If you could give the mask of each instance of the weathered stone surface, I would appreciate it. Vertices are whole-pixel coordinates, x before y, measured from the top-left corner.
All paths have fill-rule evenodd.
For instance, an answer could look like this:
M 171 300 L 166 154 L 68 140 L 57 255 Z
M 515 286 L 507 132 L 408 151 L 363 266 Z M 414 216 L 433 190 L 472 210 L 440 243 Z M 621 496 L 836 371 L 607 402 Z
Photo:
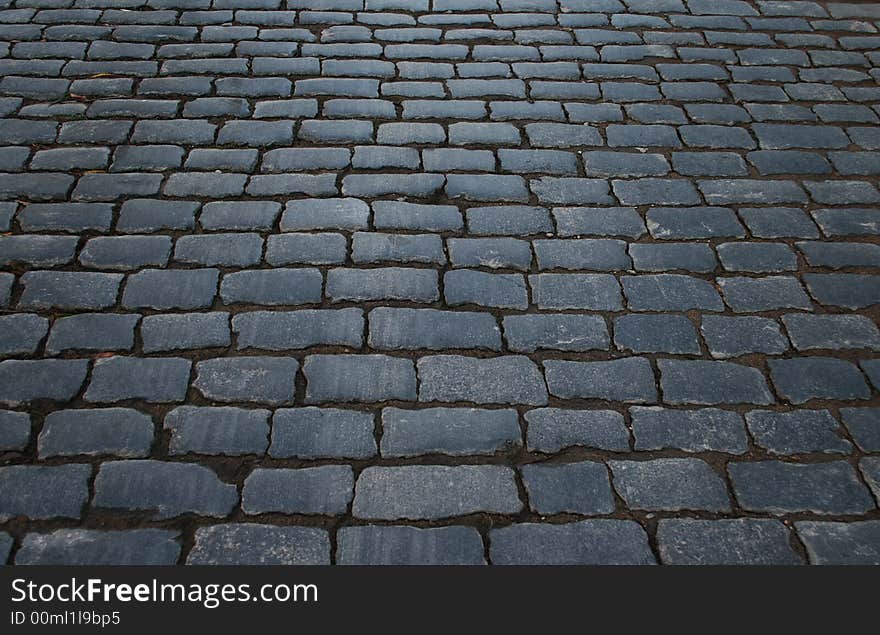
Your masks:
M 543 405 L 547 402 L 547 392 L 539 368 L 525 356 L 510 356 L 482 359 L 450 355 L 439 355 L 420 358 L 417 364 L 420 382 L 419 401 L 491 403 Z
M 326 565 L 330 563 L 330 542 L 326 531 L 318 528 L 277 526 L 249 523 L 233 523 L 197 528 L 195 535 L 195 542 L 187 558 L 188 565 Z
M 70 518 L 77 519 L 81 517 L 82 508 L 89 498 L 88 485 L 92 470 L 90 465 L 83 464 L 67 464 L 56 466 L 12 465 L 0 468 L 0 521 L 4 522 L 16 516 L 22 516 L 36 520 L 56 518 Z
M 401 526 L 368 526 L 344 527 L 338 531 L 337 563 L 344 565 L 485 565 L 482 540 L 475 528 L 456 526 L 429 528 L 420 528 Z
M 175 463 L 152 460 L 107 461 L 101 465 L 95 480 L 93 505 L 98 508 L 111 508 L 143 513 L 155 519 L 165 519 L 187 514 L 215 517 L 226 517 L 238 503 L 239 497 L 235 486 L 221 481 L 211 469 L 192 463 Z
M 634 436 L 636 450 L 658 450 L 672 448 L 690 452 L 714 451 L 735 454 L 744 454 L 748 449 L 748 439 L 742 415 L 734 412 L 713 408 L 704 408 L 692 410 L 679 410 L 655 407 L 639 407 L 635 406 L 630 408 L 631 423 Z
M 0 402 L 14 406 L 43 399 L 64 402 L 69 401 L 78 393 L 85 380 L 89 364 L 87 360 L 7 360 L 0 363 Z
M 873 508 L 874 504 L 868 491 L 859 481 L 852 466 L 842 460 L 813 464 L 799 464 L 776 461 L 757 461 L 752 462 L 728 464 L 728 469 L 738 501 L 744 509 L 779 514 L 807 511 L 819 514 L 860 514 Z
M 880 565 L 880 521 L 875 521 L 846 522 L 799 521 L 795 523 L 795 528 L 807 551 L 811 564 L 836 565 Z
M 15 558 L 16 564 L 33 565 L 95 566 L 100 565 L 129 566 L 136 565 L 151 566 L 176 564 L 181 550 L 178 533 L 172 530 L 146 528 L 120 531 L 87 530 L 79 529 L 59 529 L 47 534 L 30 533 L 25 536 Z
M 702 520 L 694 519 L 661 519 L 658 525 L 657 537 L 660 556 L 663 564 L 694 565 L 784 565 L 803 564 L 802 560 L 792 548 L 788 529 L 778 520 L 744 518 L 737 519 Z
M 288 358 L 260 356 L 259 357 L 237 357 L 212 359 L 196 363 L 196 378 L 192 385 L 208 399 L 225 402 L 237 402 L 242 401 L 278 405 L 293 402 L 295 391 L 294 380 L 300 364 L 294 359 Z
M 276 410 L 273 418 L 271 444 L 268 454 L 277 458 L 297 457 L 306 459 L 329 458 L 346 458 L 359 459 L 376 455 L 376 442 L 374 436 L 374 418 L 371 413 L 329 408 L 305 407 Z
M 678 459 L 671 458 L 640 461 L 613 460 L 609 462 L 613 477 L 613 483 L 616 490 L 631 509 L 676 511 L 688 509 L 693 510 L 727 511 L 730 505 L 724 481 L 707 463 L 698 459 Z
M 599 515 L 613 513 L 615 506 L 607 469 L 602 463 L 588 461 L 576 463 L 555 464 L 533 463 L 523 466 L 521 470 L 531 509 L 539 514 L 573 513 L 588 515 Z
M 251 515 L 267 513 L 339 515 L 345 512 L 351 500 L 354 481 L 353 472 L 349 466 L 326 466 L 297 469 L 255 469 L 245 481 L 242 492 L 242 508 L 245 513 Z
M 412 400 L 416 399 L 416 374 L 411 360 L 381 355 L 309 355 L 303 365 L 303 372 L 307 381 L 305 399 L 307 403 L 318 403 L 327 401 L 380 402 L 393 399 Z
M 638 565 L 655 564 L 655 559 L 649 547 L 646 533 L 636 522 L 624 520 L 599 519 L 563 524 L 545 524 L 523 523 L 490 531 L 490 557 L 493 564 L 544 564 L 567 564 L 596 565 L 625 564 Z
M 657 393 L 653 371 L 647 359 L 636 357 L 616 360 L 595 362 L 553 361 L 545 361 L 544 366 L 550 394 L 563 399 L 599 399 L 637 403 L 651 403 L 657 401 Z
M 390 520 L 397 519 L 437 519 L 479 513 L 515 514 L 521 509 L 522 503 L 519 499 L 512 470 L 506 467 L 491 465 L 435 466 L 420 465 L 400 467 L 367 467 L 358 478 L 352 512 L 357 518 Z
M 268 445 L 270 411 L 261 409 L 246 409 L 230 407 L 207 407 L 181 406 L 169 412 L 164 419 L 164 428 L 170 432 L 169 453 L 174 454 L 220 454 L 229 455 L 260 454 L 264 453 Z
M 383 432 L 380 449 L 383 456 L 416 456 L 426 454 L 442 454 L 460 456 L 494 453 L 513 449 L 521 445 L 521 434 L 516 410 L 486 410 L 471 408 L 434 408 L 415 410 L 405 410 L 397 408 L 385 408 L 382 412 L 382 424 Z
M 541 408 L 528 411 L 524 417 L 528 425 L 527 446 L 530 451 L 554 453 L 568 447 L 580 446 L 615 451 L 627 451 L 629 447 L 629 436 L 622 414 L 609 410 L 574 410 L 555 408 Z
M 118 408 L 104 408 L 102 409 L 83 409 L 54 411 L 46 416 L 37 444 L 38 452 L 41 458 L 57 456 L 90 455 L 108 454 L 123 457 L 144 457 L 148 455 L 154 439 L 154 427 L 152 419 L 147 415 L 132 409 Z

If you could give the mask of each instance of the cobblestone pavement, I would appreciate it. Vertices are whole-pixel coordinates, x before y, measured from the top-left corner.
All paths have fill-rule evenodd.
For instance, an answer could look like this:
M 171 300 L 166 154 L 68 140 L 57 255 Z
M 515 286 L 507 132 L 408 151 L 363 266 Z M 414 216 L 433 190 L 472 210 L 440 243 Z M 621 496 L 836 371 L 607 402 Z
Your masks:
M 685 0 L 0 0 L 0 393 L 0 559 L 9 563 L 880 563 L 880 244 L 880 4 Z

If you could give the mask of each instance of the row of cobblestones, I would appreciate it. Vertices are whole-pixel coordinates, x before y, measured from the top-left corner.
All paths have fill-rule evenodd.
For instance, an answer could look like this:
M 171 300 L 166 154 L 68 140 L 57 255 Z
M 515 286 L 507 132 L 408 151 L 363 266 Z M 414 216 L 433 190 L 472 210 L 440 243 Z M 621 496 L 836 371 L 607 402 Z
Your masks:
M 0 561 L 10 564 L 155 564 L 880 563 L 880 85 L 880 4 L 722 0 L 0 0 Z

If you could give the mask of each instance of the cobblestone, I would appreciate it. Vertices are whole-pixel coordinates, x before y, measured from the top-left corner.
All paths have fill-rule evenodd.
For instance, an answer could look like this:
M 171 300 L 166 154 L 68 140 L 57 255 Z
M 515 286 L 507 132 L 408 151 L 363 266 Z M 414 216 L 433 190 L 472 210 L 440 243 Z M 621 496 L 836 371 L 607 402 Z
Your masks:
M 0 431 L 0 561 L 47 564 L 319 564 L 692 563 L 721 565 L 878 562 L 880 221 L 879 4 L 731 0 L 296 0 L 16 0 L 0 11 Z

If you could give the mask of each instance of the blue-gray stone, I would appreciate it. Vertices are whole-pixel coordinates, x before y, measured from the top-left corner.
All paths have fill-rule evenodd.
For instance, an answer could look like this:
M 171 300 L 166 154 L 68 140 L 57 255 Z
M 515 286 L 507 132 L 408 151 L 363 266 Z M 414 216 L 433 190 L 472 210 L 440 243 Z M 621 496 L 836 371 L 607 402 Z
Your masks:
M 628 520 L 597 519 L 564 524 L 521 523 L 490 531 L 490 557 L 493 564 L 504 565 L 639 565 L 656 564 L 655 558 L 649 546 L 647 534 L 638 523 Z
M 682 519 L 661 519 L 658 524 L 657 539 L 661 560 L 664 564 L 681 565 L 789 565 L 803 564 L 802 558 L 792 549 L 788 527 L 776 520 L 747 518 L 708 520 Z
M 345 513 L 352 496 L 354 477 L 351 467 L 338 465 L 325 466 L 297 469 L 256 468 L 245 480 L 242 492 L 242 510 L 250 516 L 265 513 L 338 515 Z
M 198 528 L 195 533 L 195 542 L 187 558 L 187 565 L 325 565 L 330 564 L 330 542 L 326 530 L 312 527 L 276 526 L 252 523 L 232 523 Z
M 452 526 L 428 528 L 400 526 L 368 526 L 342 527 L 337 534 L 337 563 L 341 565 L 480 565 L 485 564 L 482 539 L 474 527 Z
M 215 517 L 226 517 L 238 503 L 239 496 L 235 485 L 222 482 L 211 469 L 194 463 L 176 463 L 153 460 L 133 460 L 105 462 L 101 465 L 95 480 L 93 506 L 97 508 L 110 508 L 144 513 L 157 520 L 167 519 L 186 514 Z
M 631 509 L 678 511 L 684 509 L 693 510 L 727 511 L 730 507 L 724 480 L 703 460 L 688 458 L 662 458 L 642 461 L 631 461 L 613 460 L 608 462 L 612 471 L 614 488 Z
M 304 459 L 337 458 L 363 459 L 376 455 L 376 441 L 374 435 L 374 417 L 371 413 L 330 408 L 303 407 L 276 410 L 273 419 L 271 443 L 269 455 L 276 458 L 300 458 Z
M 219 454 L 228 455 L 263 454 L 268 445 L 270 411 L 260 409 L 246 409 L 231 407 L 211 407 L 181 406 L 170 411 L 165 417 L 163 427 L 170 432 L 169 453 L 174 455 L 190 453 L 214 455 Z
M 517 491 L 513 469 L 498 465 L 470 465 L 448 466 L 417 465 L 398 467 L 366 467 L 358 478 L 352 513 L 357 518 L 384 520 L 404 519 L 439 519 L 480 513 L 516 514 L 523 507 Z
M 748 439 L 742 416 L 735 412 L 713 408 L 706 408 L 691 410 L 678 410 L 655 407 L 630 407 L 632 429 L 635 439 L 635 449 L 644 451 L 670 449 L 678 449 L 688 452 L 703 452 L 710 451 L 734 454 L 742 454 L 748 451 Z
M 120 408 L 107 408 L 103 409 L 86 409 L 62 410 L 49 413 L 46 417 L 37 443 L 38 453 L 41 458 L 57 456 L 92 455 L 101 455 L 105 454 L 123 457 L 144 457 L 148 455 L 154 439 L 154 426 L 151 417 L 132 409 Z
M 472 408 L 433 408 L 414 410 L 405 410 L 397 408 L 385 408 L 382 412 L 382 424 L 383 432 L 380 449 L 383 456 L 392 457 L 415 456 L 427 454 L 442 454 L 456 456 L 480 455 L 513 450 L 522 445 L 522 435 L 516 410 L 484 410 Z
M 81 464 L 65 464 L 56 466 L 32 465 L 11 465 L 0 467 L 0 522 L 4 522 L 17 516 L 22 516 L 35 520 L 59 518 L 81 519 L 82 509 L 89 497 L 88 483 L 92 470 L 91 465 Z
M 118 531 L 109 531 L 85 529 L 59 529 L 49 533 L 28 533 L 24 538 L 15 558 L 16 565 L 111 566 L 151 566 L 176 564 L 181 550 L 176 531 L 164 529 L 144 528 Z
M 552 454 L 566 448 L 578 446 L 612 451 L 625 452 L 629 450 L 629 434 L 625 425 L 623 415 L 611 410 L 579 410 L 552 408 L 541 408 L 528 411 L 524 417 L 528 425 L 527 434 L 527 446 L 530 451 Z
M 837 461 L 809 464 L 786 463 L 779 461 L 754 461 L 756 462 L 729 463 L 728 468 L 736 498 L 744 510 L 780 514 L 803 512 L 812 512 L 818 514 L 861 514 L 874 508 L 874 503 L 869 492 L 859 480 L 853 467 L 844 461 Z
M 540 514 L 573 513 L 587 515 L 611 514 L 615 508 L 614 498 L 612 493 L 607 469 L 603 463 L 586 461 L 584 462 L 559 464 L 555 463 L 533 463 L 523 466 L 521 470 L 531 509 Z

